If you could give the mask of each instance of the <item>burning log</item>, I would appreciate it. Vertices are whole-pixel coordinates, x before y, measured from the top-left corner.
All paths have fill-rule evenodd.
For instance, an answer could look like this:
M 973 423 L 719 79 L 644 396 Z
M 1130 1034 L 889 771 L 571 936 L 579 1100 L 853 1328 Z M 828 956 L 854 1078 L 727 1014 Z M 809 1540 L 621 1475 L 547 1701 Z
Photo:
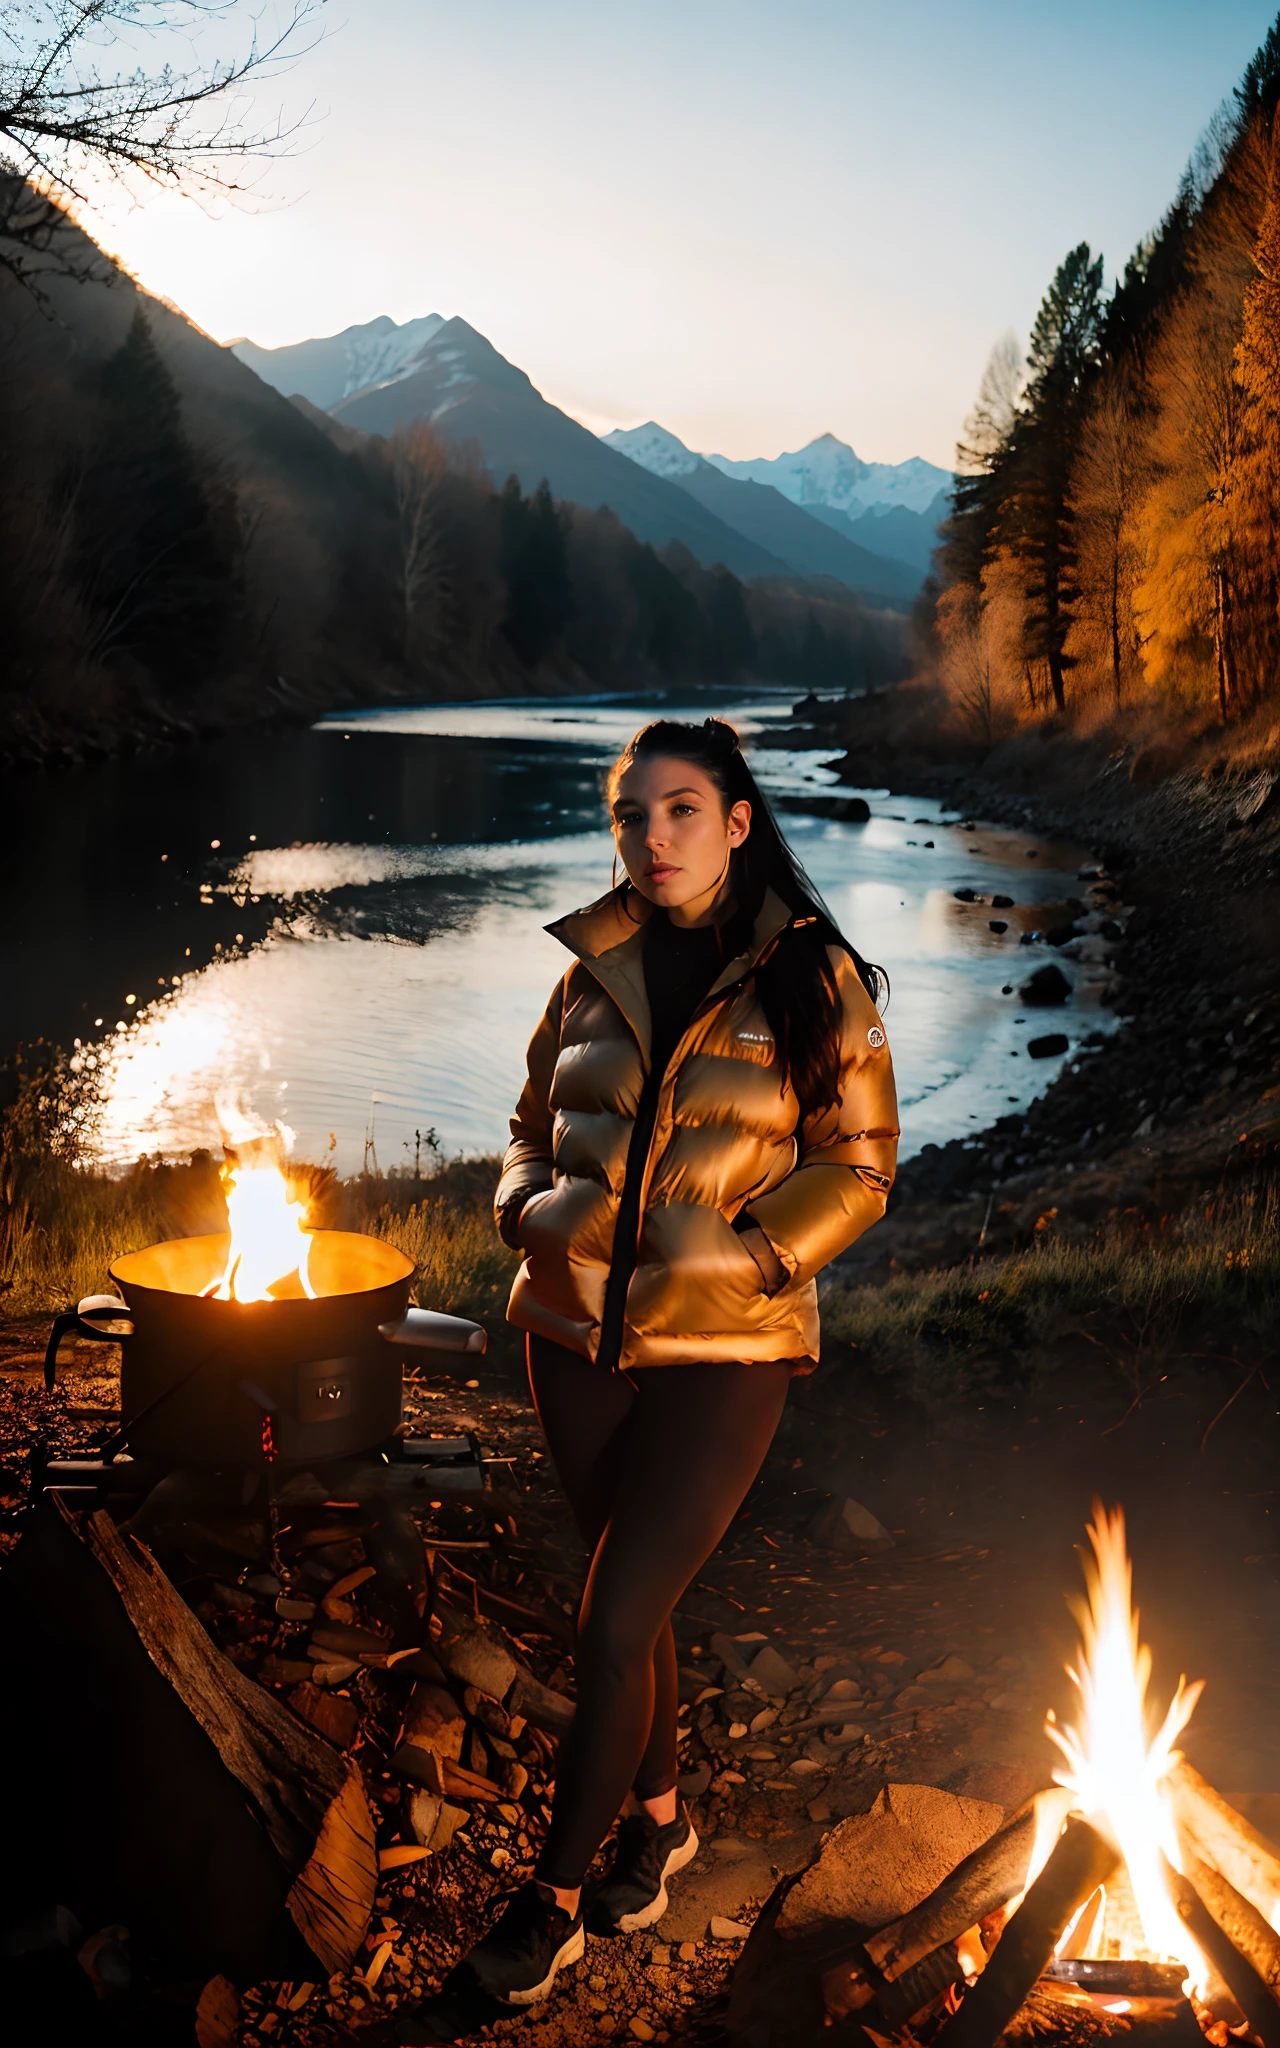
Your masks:
M 1184 1758 L 1170 1772 L 1168 1780 L 1179 1835 L 1268 1921 L 1280 1903 L 1280 1859 L 1270 1844 L 1208 1784 Z
M 1263 2048 L 1280 2048 L 1280 2010 L 1262 1978 L 1209 1911 L 1190 1880 L 1162 1857 L 1163 1874 L 1178 1914 L 1205 1957 L 1228 1988 Z
M 1010 1920 L 985 1970 L 943 2032 L 947 2048 L 989 2048 L 1020 2006 L 1051 1959 L 1068 1924 L 1098 1886 L 1105 1883 L 1121 1860 L 1115 1843 L 1087 1821 L 1072 1816 L 1041 1873 Z
M 928 1955 L 1007 1904 L 1024 1888 L 1038 1830 L 1044 1825 L 1055 1837 L 1065 1820 L 1073 1795 L 1059 1787 L 1034 1795 L 1002 1827 L 959 1864 L 916 1909 L 868 1938 L 866 1952 L 885 1980 L 892 1983 Z
M 1280 1938 L 1260 1913 L 1221 1874 L 1183 1847 L 1184 1873 L 1224 1934 L 1249 1962 L 1274 1996 L 1280 1999 Z
M 10 1656 L 8 1683 L 0 1688 L 7 1756 L 23 1760 L 10 1789 L 10 1827 L 32 1850 L 20 1860 L 22 1885 L 66 1900 L 89 1925 L 121 1916 L 205 1970 L 242 1982 L 348 1968 L 364 1938 L 378 1883 L 373 1826 L 357 1769 L 222 1656 L 144 1547 L 121 1534 L 103 1511 L 78 1526 L 56 1497 L 45 1496 L 0 1578 L 0 1637 Z

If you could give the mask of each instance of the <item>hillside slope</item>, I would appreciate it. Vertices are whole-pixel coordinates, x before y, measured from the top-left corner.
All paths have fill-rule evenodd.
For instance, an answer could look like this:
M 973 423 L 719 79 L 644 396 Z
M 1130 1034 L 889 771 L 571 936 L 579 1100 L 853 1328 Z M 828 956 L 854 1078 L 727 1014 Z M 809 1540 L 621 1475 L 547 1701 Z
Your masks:
M 360 393 L 331 409 L 336 421 L 370 434 L 388 435 L 417 419 L 427 419 L 438 436 L 453 447 L 473 442 L 498 487 L 513 473 L 528 492 L 546 477 L 554 496 L 590 509 L 606 506 L 640 539 L 658 547 L 677 541 L 705 565 L 722 564 L 741 576 L 784 575 L 787 565 L 777 554 L 745 536 L 673 484 L 652 475 L 609 448 L 578 423 L 542 398 L 528 377 L 463 320 L 446 321 L 419 351 L 416 370 L 394 381 Z

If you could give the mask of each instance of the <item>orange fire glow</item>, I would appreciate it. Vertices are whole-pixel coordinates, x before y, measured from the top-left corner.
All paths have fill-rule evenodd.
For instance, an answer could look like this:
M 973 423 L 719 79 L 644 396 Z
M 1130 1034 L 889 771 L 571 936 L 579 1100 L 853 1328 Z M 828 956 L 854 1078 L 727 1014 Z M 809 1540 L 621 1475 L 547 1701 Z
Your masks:
M 1059 1726 L 1051 1712 L 1045 1728 L 1064 1758 L 1053 1776 L 1070 1793 L 1072 1805 L 1117 1841 L 1127 1866 L 1146 1944 L 1156 1958 L 1181 1963 L 1191 1986 L 1202 1996 L 1209 1976 L 1207 1963 L 1177 1913 L 1161 1869 L 1161 1853 L 1176 1870 L 1181 1867 L 1177 1835 L 1165 1780 L 1181 1756 L 1174 1744 L 1190 1718 L 1203 1684 L 1180 1682 L 1157 1733 L 1148 1739 L 1146 1699 L 1152 1656 L 1138 1636 L 1138 1616 L 1131 1605 L 1131 1572 L 1122 1511 L 1109 1512 L 1095 1501 L 1094 1520 L 1087 1528 L 1093 1555 L 1084 1558 L 1087 1599 L 1073 1604 L 1081 1632 L 1083 1653 L 1069 1673 L 1081 1696 L 1080 1727 Z
M 252 1147 L 222 1172 L 231 1236 L 226 1268 L 219 1284 L 210 1290 L 212 1297 L 244 1303 L 266 1301 L 279 1292 L 291 1292 L 294 1279 L 308 1298 L 316 1297 L 307 1272 L 312 1240 L 305 1228 L 307 1205 L 295 1197 L 274 1156 L 266 1148 Z

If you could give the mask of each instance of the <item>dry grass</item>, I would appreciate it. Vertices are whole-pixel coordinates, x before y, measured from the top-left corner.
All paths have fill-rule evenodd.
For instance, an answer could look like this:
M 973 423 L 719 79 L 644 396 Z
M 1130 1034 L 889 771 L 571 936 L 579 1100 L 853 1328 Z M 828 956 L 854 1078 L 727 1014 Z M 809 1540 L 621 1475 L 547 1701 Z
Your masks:
M 1280 1271 L 1280 1199 L 1274 1185 L 1260 1185 L 1211 1208 L 1168 1219 L 1160 1230 L 1136 1231 L 1115 1224 L 1101 1229 L 1092 1242 L 1067 1241 L 1049 1232 L 1028 1249 L 1002 1259 L 973 1260 L 964 1266 L 901 1276 L 882 1286 L 828 1289 L 823 1300 L 824 1331 L 867 1352 L 872 1365 L 923 1385 L 942 1373 L 953 1376 L 963 1358 L 1033 1351 L 1073 1330 L 1100 1331 L 1121 1347 L 1175 1344 L 1209 1328 L 1225 1353 L 1241 1341 L 1266 1340 L 1273 1326 Z
M 116 1257 L 166 1238 L 226 1229 L 226 1215 L 214 1161 L 199 1155 L 182 1167 L 143 1162 L 119 1179 L 84 1170 L 65 1160 L 47 1157 L 22 1177 L 21 1191 L 0 1210 L 0 1306 L 13 1315 L 58 1312 L 87 1294 L 112 1290 L 109 1268 Z M 425 1183 L 369 1177 L 324 1186 L 312 1218 L 318 1225 L 362 1230 L 393 1243 L 413 1259 L 419 1270 L 414 1296 L 422 1304 L 500 1323 L 516 1261 L 495 1234 L 490 1197 L 498 1175 L 496 1160 L 450 1164 Z

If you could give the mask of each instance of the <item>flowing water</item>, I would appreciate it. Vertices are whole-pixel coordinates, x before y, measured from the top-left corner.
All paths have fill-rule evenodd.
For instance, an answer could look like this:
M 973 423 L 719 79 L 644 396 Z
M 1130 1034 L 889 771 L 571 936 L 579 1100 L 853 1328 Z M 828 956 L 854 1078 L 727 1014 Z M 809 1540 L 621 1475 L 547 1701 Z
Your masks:
M 254 732 L 171 753 L 0 786 L 5 914 L 0 941 L 0 1046 L 41 1037 L 79 1048 L 100 1107 L 95 1142 L 105 1164 L 219 1144 L 220 1125 L 243 1114 L 291 1127 L 299 1157 L 429 1171 L 435 1156 L 501 1149 L 522 1076 L 525 1044 L 568 957 L 542 926 L 606 888 L 613 859 L 600 790 L 602 769 L 646 717 L 723 711 L 754 742 L 753 765 L 771 793 L 794 796 L 835 786 L 830 754 L 759 744 L 789 715 L 789 696 L 698 691 L 654 697 L 442 705 L 332 716 L 308 731 Z M 1061 1029 L 1071 1046 L 1111 1024 L 1104 967 L 1063 960 L 1074 994 L 1062 1011 L 1025 1010 L 1015 991 L 1050 953 L 1035 934 L 1076 890 L 1084 849 L 963 822 L 937 802 L 869 792 L 872 820 L 860 826 L 787 811 L 783 825 L 844 930 L 893 984 L 886 1019 L 903 1105 L 904 1155 L 980 1128 L 1045 1087 L 1062 1060 L 1029 1058 L 1028 1040 Z M 1014 899 L 1008 910 L 956 899 L 963 888 Z

